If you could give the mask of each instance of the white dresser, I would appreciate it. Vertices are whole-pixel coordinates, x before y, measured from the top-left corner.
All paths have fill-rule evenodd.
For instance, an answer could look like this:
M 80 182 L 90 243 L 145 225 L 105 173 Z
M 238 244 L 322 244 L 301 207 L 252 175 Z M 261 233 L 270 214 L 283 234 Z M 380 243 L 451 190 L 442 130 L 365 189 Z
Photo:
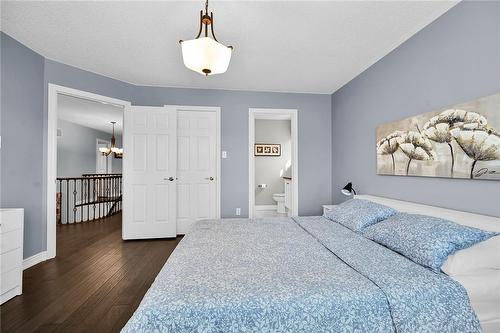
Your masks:
M 24 209 L 0 209 L 0 282 L 1 288 L 0 305 L 15 296 L 22 294 L 22 273 L 23 251 L 23 239 L 24 213 Z

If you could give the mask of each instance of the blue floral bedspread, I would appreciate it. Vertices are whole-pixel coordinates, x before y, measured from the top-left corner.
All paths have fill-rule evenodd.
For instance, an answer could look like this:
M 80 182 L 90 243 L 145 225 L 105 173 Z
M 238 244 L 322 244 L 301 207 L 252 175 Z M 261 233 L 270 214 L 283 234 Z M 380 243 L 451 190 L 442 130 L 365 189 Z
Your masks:
M 399 332 L 479 332 L 479 322 L 470 307 L 467 295 L 460 285 L 442 274 L 436 274 L 373 242 L 339 225 L 321 217 L 291 219 L 229 219 L 200 221 L 181 241 L 146 294 L 139 307 L 121 332 Z

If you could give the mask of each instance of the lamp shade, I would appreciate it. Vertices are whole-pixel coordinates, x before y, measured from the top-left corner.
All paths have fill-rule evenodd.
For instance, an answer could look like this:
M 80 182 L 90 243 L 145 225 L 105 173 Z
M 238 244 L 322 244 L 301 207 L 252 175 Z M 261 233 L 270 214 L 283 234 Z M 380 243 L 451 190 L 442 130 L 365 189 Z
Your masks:
M 351 182 L 349 182 L 341 191 L 341 193 L 347 196 L 349 196 L 353 194 L 356 194 L 356 192 L 353 187 Z
M 222 44 L 209 37 L 203 37 L 194 39 L 181 42 L 183 61 L 186 67 L 194 71 L 204 75 L 209 75 L 223 73 L 227 71 L 231 57 L 232 48 Z

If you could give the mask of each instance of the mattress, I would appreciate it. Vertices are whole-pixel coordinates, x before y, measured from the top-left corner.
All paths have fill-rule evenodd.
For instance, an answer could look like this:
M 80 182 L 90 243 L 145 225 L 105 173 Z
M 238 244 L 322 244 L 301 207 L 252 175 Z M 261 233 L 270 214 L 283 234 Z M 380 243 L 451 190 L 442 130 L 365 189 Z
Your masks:
M 179 244 L 164 266 L 134 314 L 122 330 L 126 332 L 329 332 L 353 331 L 368 332 L 480 332 L 479 322 L 471 307 L 466 291 L 459 283 L 443 274 L 436 274 L 338 224 L 319 217 L 291 219 L 227 219 L 198 222 Z

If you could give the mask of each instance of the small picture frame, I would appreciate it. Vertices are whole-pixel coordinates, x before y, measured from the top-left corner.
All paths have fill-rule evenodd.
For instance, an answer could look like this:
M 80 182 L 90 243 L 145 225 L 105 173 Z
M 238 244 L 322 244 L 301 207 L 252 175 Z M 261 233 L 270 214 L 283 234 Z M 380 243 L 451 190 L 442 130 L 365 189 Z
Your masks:
M 281 156 L 281 144 L 254 144 L 254 156 Z

